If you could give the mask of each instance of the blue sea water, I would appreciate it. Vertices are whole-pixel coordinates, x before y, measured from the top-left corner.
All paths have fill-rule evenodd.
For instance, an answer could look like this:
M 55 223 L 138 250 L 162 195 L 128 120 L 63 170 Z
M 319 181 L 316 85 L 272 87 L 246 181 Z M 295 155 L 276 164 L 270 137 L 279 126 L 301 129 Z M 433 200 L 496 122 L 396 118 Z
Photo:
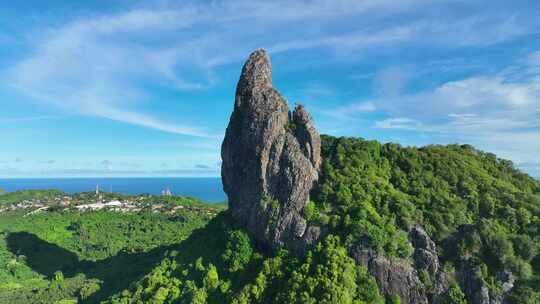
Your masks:
M 0 179 L 0 188 L 9 192 L 28 189 L 57 189 L 69 193 L 95 191 L 97 184 L 102 191 L 112 191 L 125 194 L 136 195 L 146 193 L 159 195 L 163 189 L 169 188 L 174 195 L 190 196 L 204 201 L 214 203 L 226 201 L 226 196 L 223 190 L 220 178 L 186 178 L 180 177 L 174 178 L 166 177 L 164 178 L 32 178 Z

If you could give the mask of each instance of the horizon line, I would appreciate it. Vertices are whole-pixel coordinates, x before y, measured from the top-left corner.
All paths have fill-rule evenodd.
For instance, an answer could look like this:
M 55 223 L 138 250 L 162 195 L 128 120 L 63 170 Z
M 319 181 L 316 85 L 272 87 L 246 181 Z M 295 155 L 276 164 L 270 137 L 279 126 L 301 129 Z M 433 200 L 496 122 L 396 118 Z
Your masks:
M 221 179 L 221 176 L 215 175 L 217 176 L 211 175 L 213 176 L 22 176 L 8 177 L 0 176 L 0 180 L 19 179 L 84 179 L 105 178 L 131 178 L 135 179 L 140 178 L 217 178 Z

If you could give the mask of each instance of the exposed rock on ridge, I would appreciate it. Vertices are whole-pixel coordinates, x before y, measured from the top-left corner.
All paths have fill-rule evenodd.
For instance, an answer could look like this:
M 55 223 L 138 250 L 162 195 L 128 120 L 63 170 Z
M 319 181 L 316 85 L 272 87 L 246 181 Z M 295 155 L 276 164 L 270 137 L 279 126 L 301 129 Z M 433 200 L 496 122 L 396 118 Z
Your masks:
M 420 225 L 415 225 L 410 231 L 409 236 L 414 250 L 412 262 L 407 259 L 390 258 L 380 254 L 369 248 L 364 248 L 362 245 L 354 246 L 349 250 L 351 256 L 355 259 L 357 263 L 363 265 L 368 268 L 369 273 L 375 278 L 381 292 L 387 296 L 394 295 L 399 295 L 402 304 L 418 304 L 437 303 L 437 299 L 448 289 L 448 281 L 446 275 L 441 269 L 438 257 L 436 251 L 436 245 Z M 433 285 L 428 291 L 419 277 L 419 271 L 424 271 L 432 277 Z
M 246 226 L 261 246 L 274 250 L 284 246 L 293 251 L 303 252 L 319 239 L 320 231 L 319 227 L 309 227 L 301 214 L 309 199 L 309 193 L 314 183 L 318 178 L 321 161 L 320 150 L 320 138 L 309 115 L 302 106 L 297 106 L 291 115 L 286 101 L 272 85 L 272 72 L 269 58 L 264 50 L 260 49 L 251 54 L 244 66 L 237 86 L 234 109 L 228 125 L 222 147 L 222 178 L 224 189 L 228 196 L 230 209 L 234 218 Z
M 462 259 L 459 275 L 459 278 L 462 289 L 471 303 L 478 304 L 494 304 L 509 303 L 505 298 L 510 290 L 514 287 L 515 277 L 510 271 L 504 271 L 497 274 L 497 279 L 496 283 L 500 288 L 498 292 L 490 289 L 488 284 L 482 276 L 482 271 L 479 262 L 473 258 Z
M 359 246 L 351 248 L 350 253 L 357 263 L 366 267 L 371 275 L 374 277 L 382 294 L 388 296 L 395 295 L 399 295 L 402 304 L 427 304 L 428 300 L 427 296 L 422 289 L 422 284 L 418 277 L 418 273 L 416 271 L 407 260 L 399 259 L 392 259 L 378 253 L 371 249 Z

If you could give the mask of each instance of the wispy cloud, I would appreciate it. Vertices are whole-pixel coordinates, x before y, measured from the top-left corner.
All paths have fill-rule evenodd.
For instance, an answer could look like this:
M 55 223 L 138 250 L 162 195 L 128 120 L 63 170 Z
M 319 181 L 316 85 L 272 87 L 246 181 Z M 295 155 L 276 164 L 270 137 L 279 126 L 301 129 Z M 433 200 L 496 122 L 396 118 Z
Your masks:
M 196 2 L 184 2 L 178 5 L 147 5 L 115 14 L 87 16 L 76 19 L 62 26 L 54 26 L 34 34 L 30 45 L 31 53 L 3 74 L 3 78 L 21 93 L 70 113 L 101 117 L 166 132 L 195 136 L 208 136 L 210 132 L 199 126 L 165 120 L 157 115 L 148 113 L 147 106 L 158 97 L 150 90 L 143 88 L 148 84 L 178 90 L 199 90 L 209 88 L 219 81 L 218 67 L 242 60 L 247 52 L 257 47 L 266 47 L 273 53 L 278 53 L 323 48 L 342 55 L 348 52 L 353 60 L 361 60 L 354 51 L 384 46 L 392 48 L 408 43 L 437 45 L 445 47 L 468 46 L 482 46 L 503 42 L 529 33 L 539 27 L 529 26 L 533 19 L 514 15 L 508 16 L 484 9 L 485 14 L 480 17 L 473 13 L 478 8 L 472 4 L 471 14 L 450 14 L 443 18 L 428 9 L 440 7 L 451 1 L 351 1 L 251 1 L 216 1 L 204 6 Z M 417 15 L 418 7 L 424 7 L 426 14 Z
M 179 88 L 186 89 L 198 88 L 199 84 L 189 82 L 177 77 L 163 67 L 161 60 L 157 55 L 162 51 L 149 48 L 133 37 L 138 35 L 147 36 L 153 31 L 178 30 L 190 25 L 196 16 L 191 9 L 169 11 L 136 10 L 121 14 L 74 21 L 63 28 L 51 29 L 44 33 L 45 39 L 36 41 L 33 54 L 11 68 L 7 75 L 13 87 L 41 102 L 45 102 L 67 111 L 81 114 L 101 117 L 173 133 L 205 137 L 206 133 L 197 127 L 165 122 L 159 119 L 132 109 L 134 105 L 151 98 L 147 93 L 137 88 L 137 84 L 141 81 L 157 75 Z M 123 43 L 116 42 L 123 37 L 132 37 Z
M 540 64 L 535 58 L 539 53 L 531 53 L 525 61 L 519 62 L 492 75 L 475 76 L 460 80 L 446 82 L 430 91 L 422 91 L 412 94 L 401 94 L 378 99 L 375 102 L 377 108 L 385 111 L 393 116 L 405 117 L 426 122 L 418 127 L 431 131 L 444 131 L 480 133 L 521 129 L 540 128 Z
M 197 169 L 215 169 L 215 167 L 212 167 L 208 165 L 204 164 L 196 164 L 195 167 Z
M 357 118 L 359 114 L 372 112 L 376 110 L 375 104 L 369 101 L 364 102 L 360 102 L 352 103 L 348 105 L 339 107 L 332 109 L 325 109 L 321 111 L 321 113 L 338 119 L 348 120 L 352 119 Z
M 512 159 L 521 167 L 534 174 L 536 167 L 530 164 L 536 163 L 536 156 L 540 148 L 540 61 L 538 57 L 539 52 L 534 52 L 524 59 L 493 74 L 474 76 L 444 83 L 432 90 L 421 91 L 413 94 L 399 94 L 373 100 L 375 107 L 390 117 L 375 122 L 373 127 L 388 130 L 422 132 L 427 132 L 433 135 L 440 134 L 450 135 L 462 142 L 472 143 L 482 148 L 496 153 L 502 157 Z
M 398 118 L 394 118 L 384 119 L 385 120 L 375 122 L 375 128 L 389 129 L 412 130 L 417 130 L 422 128 L 423 126 L 421 122 L 413 119 L 402 117 Z
M 0 166 L 0 177 L 6 177 L 10 178 L 17 177 L 39 177 L 43 176 L 52 177 L 95 177 L 99 176 L 110 177 L 137 176 L 192 176 L 196 177 L 200 176 L 207 177 L 215 177 L 219 176 L 219 168 L 183 168 L 163 169 L 153 170 L 115 169 L 85 168 L 63 168 L 45 169 L 38 171 L 33 170 L 29 171 L 17 168 L 6 166 Z
M 0 118 L 0 123 L 10 123 L 25 122 L 36 121 L 47 120 L 60 119 L 66 117 L 64 116 L 36 116 L 32 117 L 22 117 L 4 118 Z

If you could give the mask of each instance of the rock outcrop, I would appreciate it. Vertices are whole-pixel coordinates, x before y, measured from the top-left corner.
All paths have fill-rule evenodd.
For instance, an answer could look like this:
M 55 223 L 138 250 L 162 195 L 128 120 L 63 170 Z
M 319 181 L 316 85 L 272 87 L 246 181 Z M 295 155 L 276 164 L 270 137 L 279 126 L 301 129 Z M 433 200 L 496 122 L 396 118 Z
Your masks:
M 494 299 L 493 295 L 490 294 L 490 291 L 485 281 L 482 277 L 482 275 L 480 267 L 470 260 L 462 261 L 460 272 L 460 284 L 464 292 L 471 303 L 486 304 L 496 304 L 501 303 L 500 299 Z
M 308 202 L 311 188 L 318 179 L 321 165 L 321 146 L 320 137 L 304 107 L 297 105 L 291 114 L 286 101 L 272 85 L 272 72 L 269 58 L 264 50 L 257 50 L 250 55 L 243 68 L 237 87 L 234 107 L 222 146 L 222 182 L 229 199 L 229 208 L 233 217 L 250 232 L 262 249 L 271 252 L 283 247 L 298 254 L 303 254 L 321 239 L 322 232 L 320 227 L 308 225 L 302 214 Z M 349 247 L 349 253 L 359 264 L 364 265 L 375 278 L 383 295 L 399 295 L 403 304 L 420 304 L 432 302 L 447 289 L 446 277 L 441 270 L 434 242 L 420 226 L 414 226 L 410 233 L 411 243 L 415 249 L 412 259 L 389 258 L 361 245 Z M 431 276 L 429 290 L 420 279 L 419 271 L 423 271 Z
M 428 304 L 428 296 L 424 293 L 422 283 L 419 278 L 417 272 L 407 260 L 403 259 L 393 259 L 377 253 L 371 249 L 363 248 L 360 246 L 351 248 L 349 253 L 354 258 L 357 263 L 366 267 L 371 275 L 376 279 L 380 292 L 386 296 L 399 295 L 402 304 Z
M 415 304 L 436 303 L 438 298 L 448 289 L 448 281 L 445 273 L 441 270 L 435 244 L 421 226 L 415 225 L 411 230 L 409 234 L 411 243 L 414 249 L 411 262 L 409 259 L 389 258 L 361 245 L 354 246 L 350 248 L 349 252 L 358 264 L 363 265 L 367 268 L 369 272 L 376 280 L 382 294 L 388 296 L 395 295 L 399 295 L 402 304 Z M 429 276 L 430 284 L 429 288 L 421 281 L 419 271 L 424 271 Z
M 284 246 L 293 251 L 303 252 L 319 239 L 320 228 L 308 226 L 301 214 L 309 199 L 309 193 L 314 183 L 318 178 L 321 161 L 320 150 L 320 138 L 309 115 L 302 106 L 297 106 L 291 114 L 286 101 L 272 85 L 272 72 L 269 58 L 264 50 L 256 50 L 249 57 L 243 68 L 237 87 L 234 107 L 222 146 L 222 178 L 224 189 L 229 199 L 229 207 L 234 218 L 247 227 L 262 248 L 272 251 Z
M 414 267 L 417 272 L 422 271 L 430 277 L 431 285 L 429 290 L 426 290 L 430 302 L 436 302 L 437 298 L 447 291 L 449 284 L 448 277 L 441 267 L 437 252 L 436 245 L 423 228 L 419 225 L 415 225 L 410 231 L 409 236 L 412 245 L 414 249 L 413 255 Z
M 461 261 L 461 265 L 459 273 L 459 280 L 463 291 L 471 303 L 486 304 L 496 304 L 507 303 L 504 298 L 510 290 L 514 287 L 515 277 L 510 271 L 502 271 L 496 275 L 497 278 L 496 283 L 499 287 L 498 291 L 491 290 L 487 282 L 483 278 L 482 271 L 480 265 L 480 263 L 473 258 L 469 258 Z

